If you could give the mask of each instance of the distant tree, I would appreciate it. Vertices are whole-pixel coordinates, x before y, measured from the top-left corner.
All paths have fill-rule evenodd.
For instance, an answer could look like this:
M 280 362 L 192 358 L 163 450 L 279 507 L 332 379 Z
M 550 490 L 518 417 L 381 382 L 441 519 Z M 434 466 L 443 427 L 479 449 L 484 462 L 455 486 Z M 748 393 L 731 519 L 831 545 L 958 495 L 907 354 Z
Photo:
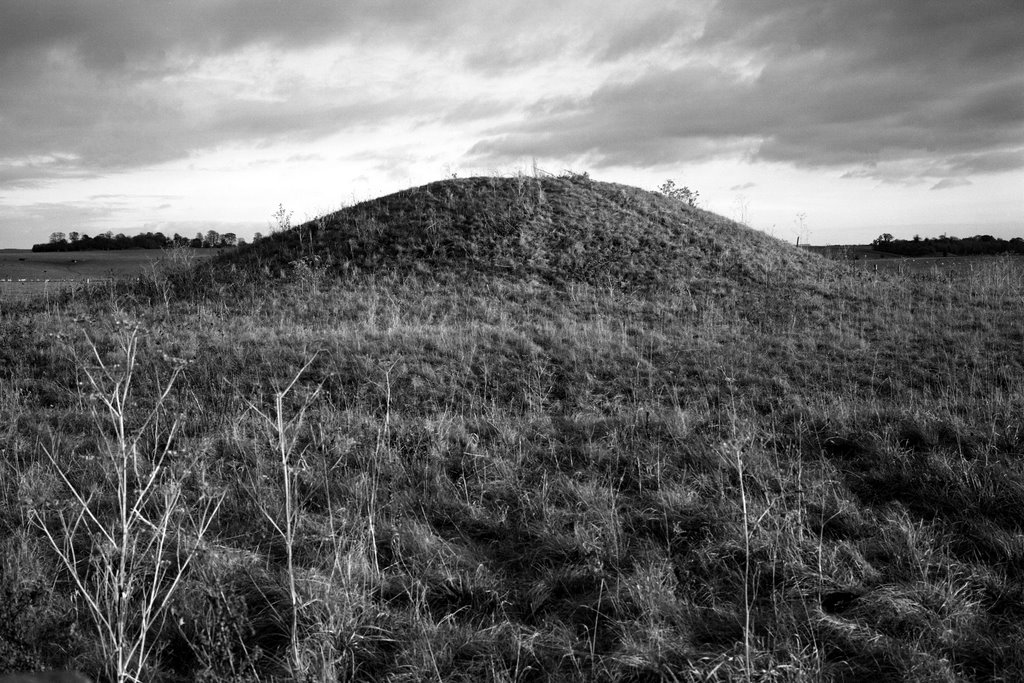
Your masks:
M 692 207 L 696 207 L 699 199 L 699 191 L 691 190 L 688 186 L 678 187 L 673 179 L 667 179 L 657 190 L 665 196 L 681 201 Z
M 259 241 L 264 238 L 263 237 L 262 233 L 257 231 L 254 235 L 253 240 L 254 243 Z
M 197 233 L 195 237 L 190 241 L 189 246 L 196 249 L 204 247 L 204 239 L 202 233 Z
M 884 233 L 875 239 L 871 244 L 876 247 L 882 246 L 887 244 L 893 242 L 894 236 L 888 233 Z
M 226 233 L 221 236 L 220 245 L 226 247 L 232 247 L 236 246 L 238 242 L 237 237 L 235 233 Z
M 69 241 L 73 244 L 78 242 L 80 238 L 80 233 L 76 231 L 69 232 Z
M 61 232 L 52 232 L 49 237 L 49 242 L 52 244 L 58 244 L 66 242 L 66 237 L 65 233 Z
M 163 248 L 169 245 L 170 241 L 163 233 L 157 232 L 148 232 L 131 238 L 133 248 L 152 249 L 158 249 Z
M 86 234 L 75 232 L 70 233 L 72 240 L 68 241 L 63 237 L 63 233 L 55 233 L 51 235 L 51 242 L 33 245 L 33 251 L 55 252 L 95 250 L 154 249 L 164 248 L 172 244 L 172 240 L 161 232 L 148 232 L 130 236 L 123 233 L 114 234 L 108 231 L 93 238 Z M 178 239 L 189 242 L 178 235 Z
M 988 235 L 980 235 L 962 238 L 945 236 L 932 238 L 915 235 L 912 239 L 906 240 L 878 238 L 872 244 L 875 249 L 906 256 L 933 256 L 940 255 L 949 256 L 984 255 L 1023 251 L 1024 241 L 1020 238 L 1005 240 Z
M 212 248 L 220 246 L 220 236 L 217 232 L 213 230 L 209 230 L 206 234 L 205 238 L 203 241 L 205 247 Z

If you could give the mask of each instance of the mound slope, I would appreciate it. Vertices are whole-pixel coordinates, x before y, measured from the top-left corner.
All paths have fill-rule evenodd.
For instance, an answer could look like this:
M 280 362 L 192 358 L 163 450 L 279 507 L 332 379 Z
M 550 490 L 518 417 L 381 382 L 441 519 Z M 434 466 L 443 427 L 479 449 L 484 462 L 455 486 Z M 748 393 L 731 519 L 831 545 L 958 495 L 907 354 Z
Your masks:
M 312 258 L 332 270 L 395 268 L 428 272 L 467 271 L 535 278 L 553 283 L 577 282 L 656 289 L 683 282 L 691 285 L 721 280 L 769 282 L 819 271 L 822 259 L 725 218 L 662 195 L 627 186 L 574 177 L 480 177 L 439 181 L 362 203 L 275 234 L 235 254 L 233 259 L 274 273 L 299 260 Z

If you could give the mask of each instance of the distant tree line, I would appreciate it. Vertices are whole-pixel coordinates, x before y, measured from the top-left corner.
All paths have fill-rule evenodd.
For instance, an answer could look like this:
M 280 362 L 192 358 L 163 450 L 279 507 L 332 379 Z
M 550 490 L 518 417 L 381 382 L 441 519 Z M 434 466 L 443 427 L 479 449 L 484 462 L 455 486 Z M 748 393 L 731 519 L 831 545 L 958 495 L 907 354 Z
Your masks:
M 1018 237 L 1006 240 L 987 235 L 980 235 L 963 238 L 944 236 L 933 238 L 922 238 L 918 235 L 909 240 L 895 239 L 891 234 L 885 233 L 871 242 L 874 250 L 906 256 L 949 256 L 990 255 L 1008 253 L 1024 254 L 1024 238 Z
M 212 248 L 233 247 L 245 244 L 245 239 L 238 239 L 234 233 L 221 234 L 212 230 L 203 234 L 198 232 L 192 239 L 176 233 L 171 238 L 160 232 L 149 232 L 131 236 L 127 236 L 122 233 L 114 234 L 108 231 L 94 237 L 74 231 L 69 233 L 57 232 L 52 233 L 47 243 L 36 244 L 32 246 L 32 252 L 55 252 L 99 250 L 150 249 L 160 249 L 176 247 L 193 248 Z

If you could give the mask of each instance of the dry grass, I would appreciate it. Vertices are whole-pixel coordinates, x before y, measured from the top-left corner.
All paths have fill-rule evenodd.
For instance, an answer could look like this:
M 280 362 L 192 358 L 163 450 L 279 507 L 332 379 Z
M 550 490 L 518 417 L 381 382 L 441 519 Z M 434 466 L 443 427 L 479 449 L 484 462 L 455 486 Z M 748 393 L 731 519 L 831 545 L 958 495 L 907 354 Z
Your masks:
M 167 619 L 151 628 L 155 650 L 141 671 L 146 680 L 864 680 L 1014 680 L 1024 668 L 1024 545 L 1020 520 L 1024 504 L 1024 369 L 1021 355 L 1024 272 L 1016 261 L 994 260 L 970 272 L 871 275 L 848 272 L 641 192 L 564 179 L 513 179 L 436 185 L 420 191 L 456 213 L 521 185 L 526 206 L 555 207 L 623 192 L 588 229 L 595 241 L 623 217 L 664 216 L 666 236 L 683 215 L 696 243 L 726 245 L 744 261 L 738 270 L 717 257 L 669 278 L 677 256 L 570 273 L 536 262 L 518 269 L 487 268 L 469 250 L 426 257 L 425 269 L 402 250 L 395 204 L 375 203 L 316 233 L 278 238 L 217 270 L 111 289 L 93 300 L 5 310 L 0 320 L 0 534 L 5 550 L 0 579 L 0 644 L 43 664 L 97 671 L 96 644 L 70 578 L 28 513 L 75 505 L 45 453 L 63 453 L 79 489 L 103 497 L 107 481 L 85 463 L 104 450 L 79 389 L 84 369 L 55 335 L 84 327 L 101 353 L 117 348 L 116 320 L 127 316 L 142 325 L 134 390 L 143 405 L 153 405 L 174 367 L 184 367 L 164 402 L 180 426 L 169 449 L 192 464 L 180 474 L 184 499 L 222 491 L 224 500 L 199 552 L 183 573 Z M 377 264 L 355 266 L 342 251 L 354 226 L 379 237 Z M 434 234 L 441 242 L 466 243 L 485 224 L 517 219 L 490 208 L 462 232 Z M 656 229 L 638 218 L 631 235 L 657 246 Z M 514 255 L 505 242 L 490 244 L 482 235 L 480 253 Z M 305 269 L 290 265 L 309 248 L 323 256 Z M 406 235 L 430 235 L 409 208 Z M 587 274 L 612 271 L 623 286 Z

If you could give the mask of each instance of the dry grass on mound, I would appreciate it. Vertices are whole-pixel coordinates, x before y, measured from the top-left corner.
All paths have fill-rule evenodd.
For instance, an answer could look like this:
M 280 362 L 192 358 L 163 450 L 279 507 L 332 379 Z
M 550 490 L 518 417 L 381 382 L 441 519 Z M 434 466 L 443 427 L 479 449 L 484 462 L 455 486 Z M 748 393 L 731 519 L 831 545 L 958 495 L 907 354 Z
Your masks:
M 273 235 L 230 259 L 234 265 L 273 274 L 294 268 L 298 261 L 337 272 L 394 268 L 420 272 L 472 272 L 538 279 L 552 284 L 577 283 L 634 288 L 697 287 L 724 279 L 733 282 L 779 282 L 822 272 L 821 260 L 748 228 L 667 197 L 637 189 L 574 176 L 557 178 L 474 178 L 442 181 L 366 202 Z

